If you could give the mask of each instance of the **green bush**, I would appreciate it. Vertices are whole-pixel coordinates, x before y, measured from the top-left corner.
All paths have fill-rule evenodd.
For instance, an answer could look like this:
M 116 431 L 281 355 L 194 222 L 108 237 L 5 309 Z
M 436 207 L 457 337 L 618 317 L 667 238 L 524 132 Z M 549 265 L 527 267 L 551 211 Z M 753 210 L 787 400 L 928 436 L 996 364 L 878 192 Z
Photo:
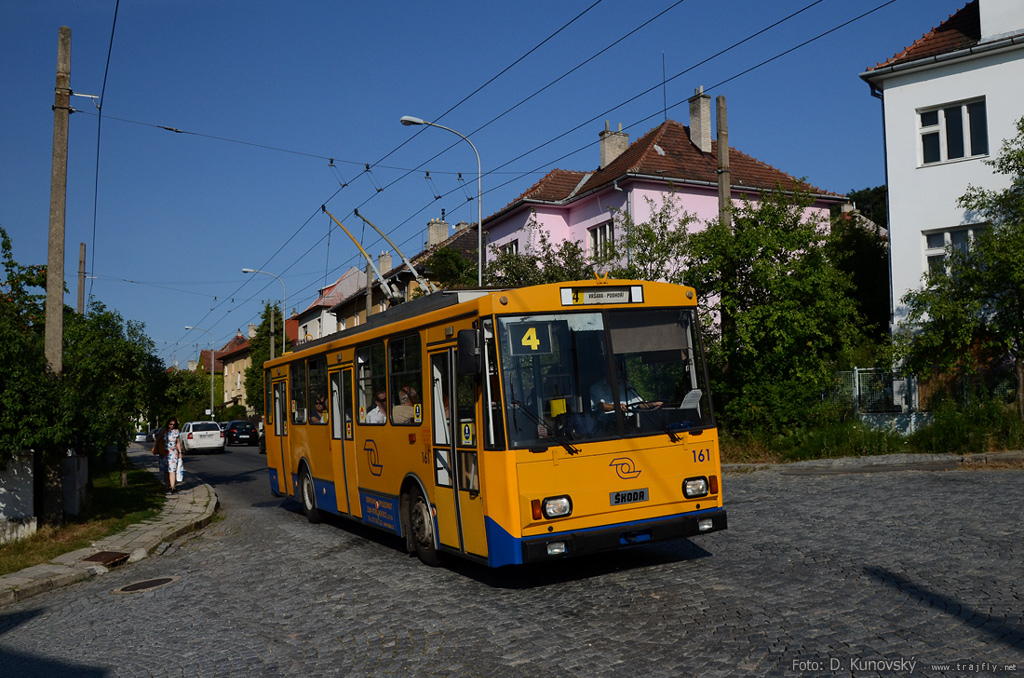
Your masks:
M 940 402 L 933 409 L 933 423 L 908 437 L 908 444 L 917 452 L 970 454 L 1004 449 L 1021 449 L 1024 445 L 1024 421 L 1017 417 L 1012 406 L 1007 406 L 999 397 L 981 400 L 977 400 L 966 406 L 961 406 L 951 399 Z
M 875 430 L 857 420 L 834 420 L 828 423 L 822 421 L 817 428 L 800 429 L 778 437 L 773 443 L 781 459 L 788 461 L 828 458 L 890 454 L 907 451 L 907 443 L 905 438 L 892 432 Z

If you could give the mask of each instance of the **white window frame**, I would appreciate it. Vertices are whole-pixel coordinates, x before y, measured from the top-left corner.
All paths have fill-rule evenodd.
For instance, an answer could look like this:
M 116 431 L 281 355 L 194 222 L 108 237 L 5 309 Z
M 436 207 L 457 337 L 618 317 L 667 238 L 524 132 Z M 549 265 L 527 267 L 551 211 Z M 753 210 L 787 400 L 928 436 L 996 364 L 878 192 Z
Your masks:
M 989 146 L 986 98 L 982 97 L 963 101 L 917 109 L 916 116 L 918 131 L 918 167 L 925 167 L 989 156 Z M 960 138 L 963 146 L 962 151 L 959 155 L 950 156 L 949 142 L 951 134 L 955 134 L 955 129 L 947 118 L 953 110 L 959 111 Z M 974 140 L 972 136 L 971 117 L 980 113 L 983 117 L 981 123 L 984 134 L 984 146 L 974 153 Z M 934 136 L 938 143 L 938 159 L 926 160 L 925 154 L 926 138 Z M 934 113 L 935 123 L 929 121 L 926 125 L 925 118 Z M 976 104 L 982 104 L 982 109 L 978 109 Z
M 947 258 L 951 247 L 964 245 L 968 248 L 972 247 L 976 234 L 989 226 L 985 224 L 963 225 L 944 229 L 922 232 L 925 272 L 930 272 L 941 266 L 948 271 Z M 961 234 L 966 239 L 960 240 Z M 938 241 L 941 236 L 941 245 Z
M 609 249 L 614 243 L 614 227 L 613 222 L 609 220 L 598 225 L 592 228 L 588 229 L 588 247 L 591 258 L 596 258 L 606 255 Z
M 511 240 L 506 243 L 499 246 L 499 252 L 512 255 L 517 255 L 519 252 L 519 242 L 517 238 Z

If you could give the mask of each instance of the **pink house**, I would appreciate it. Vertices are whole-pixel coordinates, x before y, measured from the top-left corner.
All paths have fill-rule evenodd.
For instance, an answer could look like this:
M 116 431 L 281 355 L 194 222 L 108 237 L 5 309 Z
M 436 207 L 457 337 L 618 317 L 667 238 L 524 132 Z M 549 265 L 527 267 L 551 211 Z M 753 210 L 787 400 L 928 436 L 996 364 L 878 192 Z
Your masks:
M 711 138 L 710 96 L 700 93 L 690 100 L 690 128 L 669 119 L 630 145 L 627 133 L 606 128 L 600 135 L 600 168 L 590 171 L 553 170 L 506 207 L 486 219 L 484 225 L 490 245 L 524 252 L 527 245 L 525 229 L 532 216 L 553 242 L 572 240 L 582 243 L 587 254 L 591 257 L 614 237 L 613 213 L 619 210 L 629 215 L 634 223 L 648 222 L 652 211 L 648 199 L 652 200 L 655 211 L 661 206 L 663 197 L 671 194 L 681 209 L 697 217 L 694 229 L 718 218 L 718 143 Z M 830 207 L 846 203 L 845 197 L 818 189 L 735 149 L 729 148 L 731 198 L 735 205 L 745 196 L 756 201 L 760 190 L 781 187 L 788 190 L 798 186 L 816 198 L 808 212 L 827 216 Z

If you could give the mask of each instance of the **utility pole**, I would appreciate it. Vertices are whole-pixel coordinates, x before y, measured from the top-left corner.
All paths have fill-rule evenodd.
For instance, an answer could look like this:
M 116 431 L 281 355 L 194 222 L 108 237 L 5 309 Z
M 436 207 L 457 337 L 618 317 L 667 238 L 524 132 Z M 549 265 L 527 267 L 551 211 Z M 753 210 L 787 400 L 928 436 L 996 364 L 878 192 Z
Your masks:
M 79 315 L 84 315 L 85 281 L 86 244 L 83 241 L 80 245 L 78 285 L 77 311 Z
M 66 198 L 68 137 L 70 106 L 70 93 L 71 29 L 65 25 L 59 28 L 58 57 L 55 92 L 50 205 L 44 345 L 46 359 L 52 371 L 58 375 L 62 371 L 65 218 Z
M 718 159 L 718 190 L 719 216 L 720 222 L 732 232 L 731 201 L 731 176 L 729 160 L 729 152 L 728 129 L 725 96 L 719 95 L 716 99 L 717 151 Z

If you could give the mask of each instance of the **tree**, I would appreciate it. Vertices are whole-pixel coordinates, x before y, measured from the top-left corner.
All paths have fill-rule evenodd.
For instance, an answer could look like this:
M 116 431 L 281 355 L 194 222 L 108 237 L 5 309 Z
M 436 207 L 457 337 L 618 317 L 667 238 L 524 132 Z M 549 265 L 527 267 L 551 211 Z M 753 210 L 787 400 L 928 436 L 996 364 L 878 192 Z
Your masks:
M 79 453 L 95 457 L 101 456 L 107 445 L 116 444 L 121 458 L 123 485 L 127 480 L 127 444 L 139 421 L 150 411 L 152 392 L 149 385 L 162 371 L 153 343 L 144 332 L 144 325 L 135 321 L 125 321 L 120 314 L 94 300 L 86 315 L 79 315 L 65 306 L 64 333 L 64 368 L 61 403 L 64 419 L 70 430 L 70 446 Z
M 0 253 L 5 277 L 0 283 L 0 363 L 4 366 L 0 373 L 0 468 L 20 452 L 31 448 L 55 450 L 60 437 L 60 430 L 54 426 L 53 404 L 59 397 L 59 379 L 50 372 L 45 356 L 43 344 L 45 284 L 45 266 L 21 266 L 13 260 L 11 242 L 7 232 L 0 226 Z M 33 293 L 34 288 L 42 291 Z
M 22 267 L 12 260 L 10 238 L 0 228 L 0 246 L 6 278 L 0 286 L 0 354 L 5 368 L 0 372 L 0 464 L 22 450 L 35 449 L 38 458 L 40 519 L 51 524 L 63 519 L 61 508 L 60 461 L 69 449 L 88 456 L 101 453 L 109 443 L 117 443 L 122 454 L 141 414 L 149 410 L 152 393 L 148 383 L 160 370 L 151 341 L 145 335 L 141 324 L 124 321 L 119 314 L 93 302 L 88 315 L 81 316 L 64 307 L 63 372 L 58 376 L 49 371 L 43 350 L 44 294 L 32 292 L 33 288 L 45 289 L 45 266 Z
M 730 323 L 706 324 L 707 347 L 715 373 L 714 384 L 724 420 L 737 430 L 772 432 L 807 424 L 835 370 L 840 367 L 862 335 L 849 279 L 829 256 L 827 224 L 806 212 L 814 200 L 802 191 L 787 192 L 779 189 L 762 193 L 757 203 L 746 200 L 734 211 L 732 231 L 716 221 L 703 231 L 691 235 L 687 244 L 690 282 L 707 302 L 706 312 L 712 320 L 728 318 Z
M 457 248 L 449 246 L 440 248 L 429 257 L 425 264 L 428 277 L 442 287 L 451 289 L 477 287 L 477 265 L 476 258 L 470 259 L 463 255 Z
M 283 319 L 277 306 L 267 302 L 261 315 L 261 322 L 256 329 L 254 336 L 249 339 L 250 357 L 250 365 L 246 368 L 244 377 L 247 405 L 258 414 L 263 414 L 265 403 L 264 363 L 270 359 L 270 334 L 271 317 L 273 313 L 274 328 L 279 328 Z
M 487 263 L 484 275 L 485 285 L 505 287 L 517 287 L 587 279 L 593 277 L 593 267 L 579 242 L 566 240 L 556 246 L 533 216 L 523 229 L 525 244 L 521 252 L 492 248 L 492 257 Z
M 888 222 L 887 201 L 888 197 L 887 186 L 883 185 L 875 187 L 849 191 L 847 197 L 860 213 L 879 226 L 888 230 Z
M 715 221 L 692 233 L 696 218 L 682 210 L 668 195 L 647 223 L 635 224 L 624 215 L 617 216 L 616 233 L 622 233 L 607 256 L 613 276 L 683 283 L 695 287 L 700 299 L 705 343 L 718 412 L 733 432 L 771 432 L 808 423 L 836 367 L 844 362 L 862 336 L 848 274 L 840 270 L 829 228 L 820 218 L 808 218 L 808 209 L 814 201 L 805 192 L 765 191 L 756 202 L 745 200 L 734 212 L 732 230 Z
M 890 303 L 890 293 L 888 250 L 887 243 L 879 235 L 855 220 L 838 215 L 832 221 L 830 236 L 827 243 L 829 256 L 839 269 L 848 275 L 853 285 L 851 294 L 857 305 L 859 312 L 867 322 L 866 334 L 877 341 L 889 335 Z
M 957 203 L 967 210 L 969 219 L 988 222 L 988 229 L 976 229 L 974 241 L 966 251 L 947 250 L 946 268 L 931 271 L 925 275 L 923 287 L 904 296 L 908 314 L 896 338 L 898 354 L 911 369 L 922 371 L 933 367 L 945 371 L 975 371 L 988 362 L 1007 357 L 1012 363 L 1017 385 L 1016 402 L 1018 416 L 1024 419 L 1024 117 L 1016 122 L 1017 136 L 1003 142 L 999 155 L 986 163 L 1010 178 L 1010 186 L 1002 191 L 969 186 Z
M 653 199 L 646 198 L 653 214 L 648 222 L 636 223 L 628 213 L 617 211 L 614 215 L 614 232 L 617 238 L 599 259 L 599 265 L 607 266 L 612 277 L 622 279 L 664 281 L 680 284 L 685 283 L 686 263 L 686 247 L 689 227 L 698 221 L 696 217 L 682 210 L 670 193 L 662 196 L 662 205 L 656 209 Z
M 166 419 L 172 416 L 183 422 L 204 418 L 202 415 L 209 404 L 210 392 L 210 379 L 204 372 L 175 369 L 167 373 L 167 389 L 165 393 L 166 413 Z

